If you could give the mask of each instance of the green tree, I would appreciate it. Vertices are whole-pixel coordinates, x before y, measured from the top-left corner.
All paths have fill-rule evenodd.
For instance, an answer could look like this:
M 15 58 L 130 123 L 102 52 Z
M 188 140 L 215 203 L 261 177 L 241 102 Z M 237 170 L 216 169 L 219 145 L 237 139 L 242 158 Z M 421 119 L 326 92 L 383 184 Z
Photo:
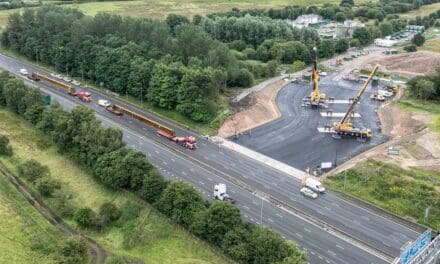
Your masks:
M 350 7 L 354 6 L 354 0 L 341 0 L 340 5 L 341 6 L 346 6 Z
M 239 209 L 235 206 L 227 202 L 217 201 L 212 203 L 208 209 L 205 214 L 204 221 L 205 225 L 203 233 L 203 237 L 204 237 L 210 242 L 220 246 L 226 233 L 230 230 L 240 226 L 242 224 L 241 217 Z
M 433 82 L 429 80 L 425 79 L 420 79 L 418 80 L 417 80 L 414 86 L 415 87 L 411 87 L 411 93 L 415 95 L 417 98 L 425 100 L 428 99 L 434 99 L 437 93 Z
M 372 40 L 371 35 L 368 29 L 366 28 L 356 28 L 353 32 L 353 39 L 358 39 L 360 44 L 364 46 L 365 45 L 369 44 Z
M 415 45 L 420 47 L 421 46 L 425 43 L 425 37 L 420 33 L 416 33 L 418 34 L 415 34 L 412 40 L 412 43 Z
M 143 178 L 141 187 L 138 191 L 138 195 L 147 202 L 152 203 L 156 202 L 160 196 L 162 192 L 166 187 L 167 183 L 164 178 L 157 170 L 154 169 L 149 172 L 148 176 Z
M 318 50 L 320 59 L 321 58 L 326 58 L 331 57 L 334 55 L 335 51 L 335 46 L 333 41 L 329 40 L 323 40 L 320 45 Z
M 17 169 L 19 176 L 27 179 L 31 182 L 34 183 L 39 179 L 45 177 L 49 177 L 50 173 L 49 168 L 45 165 L 43 165 L 37 161 L 33 159 L 32 159 L 22 163 L 17 166 Z
M 174 14 L 169 14 L 166 18 L 166 22 L 172 32 L 174 33 L 175 28 L 180 25 L 184 24 L 188 24 L 189 22 L 188 18 L 185 17 L 185 16 Z
M 88 228 L 92 227 L 93 224 L 96 216 L 95 212 L 92 209 L 88 207 L 84 207 L 77 210 L 74 215 L 74 219 L 78 226 L 79 226 L 83 228 Z
M 178 223 L 183 225 L 187 227 L 191 225 L 193 222 L 197 213 L 203 210 L 206 210 L 205 203 L 200 193 L 187 183 L 180 181 L 173 181 L 166 187 L 157 203 L 157 208 L 166 215 L 170 217 Z
M 350 47 L 359 47 L 361 44 L 359 40 L 360 39 L 354 38 L 350 40 Z
M 336 41 L 335 46 L 335 52 L 338 53 L 342 53 L 347 51 L 349 47 L 349 41 L 346 39 L 340 39 Z
M 299 71 L 305 68 L 306 66 L 305 62 L 297 60 L 292 64 L 292 71 L 295 72 Z
M 334 21 L 335 20 L 338 22 L 344 22 L 346 20 L 346 16 L 344 12 L 337 12 L 334 17 Z
M 249 255 L 251 254 L 249 245 L 250 243 L 250 232 L 246 227 L 246 230 L 243 226 L 239 226 L 226 232 L 223 238 L 221 247 L 225 253 L 229 256 L 234 260 L 240 263 L 251 263 L 249 260 L 251 256 Z
M 1 155 L 6 156 L 11 156 L 13 153 L 12 148 L 9 144 L 9 140 L 6 136 L 2 135 L 0 135 L 0 157 Z
M 393 27 L 391 23 L 385 21 L 385 22 L 380 23 L 379 28 L 381 32 L 382 37 L 388 36 L 392 34 L 393 32 Z

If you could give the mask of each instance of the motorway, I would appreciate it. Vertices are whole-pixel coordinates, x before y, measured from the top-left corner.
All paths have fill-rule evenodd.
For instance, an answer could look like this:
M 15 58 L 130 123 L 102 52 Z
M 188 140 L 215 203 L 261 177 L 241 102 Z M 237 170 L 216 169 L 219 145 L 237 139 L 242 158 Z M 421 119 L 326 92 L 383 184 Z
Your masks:
M 122 129 L 128 146 L 144 152 L 155 166 L 159 168 L 166 177 L 188 181 L 202 191 L 206 196 L 210 198 L 214 183 L 225 182 L 231 194 L 236 199 L 245 218 L 258 224 L 261 218 L 264 225 L 272 227 L 287 238 L 295 241 L 309 253 L 310 263 L 386 263 L 369 249 L 333 230 L 314 224 L 309 218 L 293 214 L 289 208 L 277 206 L 267 201 L 269 195 L 311 216 L 315 219 L 319 219 L 363 241 L 369 245 L 386 252 L 390 255 L 396 256 L 401 245 L 416 238 L 419 233 L 365 209 L 349 203 L 331 193 L 327 193 L 316 200 L 309 200 L 298 193 L 300 182 L 292 177 L 227 149 L 221 149 L 216 145 L 197 135 L 199 150 L 189 151 L 156 135 L 154 130 L 143 124 L 127 117 L 115 117 L 96 104 L 97 98 L 105 98 L 111 101 L 116 101 L 105 95 L 91 91 L 95 102 L 86 105 L 97 111 L 97 117 L 107 126 L 113 126 Z M 69 108 L 82 103 L 78 99 L 68 96 L 63 91 L 41 82 L 36 84 L 59 101 L 64 106 Z M 29 71 L 47 72 L 5 56 L 0 56 L 0 67 L 17 74 L 19 68 L 25 68 Z M 188 131 L 184 130 L 168 122 L 164 122 L 176 130 L 178 135 L 189 135 Z M 258 192 L 249 191 L 249 186 Z

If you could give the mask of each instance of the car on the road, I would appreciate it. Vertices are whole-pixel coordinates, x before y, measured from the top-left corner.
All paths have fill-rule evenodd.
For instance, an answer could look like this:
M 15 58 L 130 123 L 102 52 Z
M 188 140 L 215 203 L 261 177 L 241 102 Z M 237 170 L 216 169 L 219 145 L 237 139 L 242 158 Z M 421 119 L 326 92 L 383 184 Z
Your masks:
M 63 81 L 67 82 L 71 82 L 71 79 L 67 78 L 69 77 L 65 77 L 64 76 Z
M 111 103 L 107 100 L 103 99 L 99 99 L 98 101 L 98 105 L 105 107 L 107 107 L 111 105 Z
M 20 73 L 23 75 L 28 75 L 28 71 L 25 69 L 20 69 Z
M 316 199 L 318 196 L 319 195 L 312 190 L 306 187 L 302 187 L 300 191 L 303 195 L 313 199 Z
M 78 81 L 77 80 L 73 80 L 72 83 L 73 84 L 79 86 L 81 83 Z
M 55 74 L 54 77 L 61 80 L 64 78 L 63 76 L 59 74 Z

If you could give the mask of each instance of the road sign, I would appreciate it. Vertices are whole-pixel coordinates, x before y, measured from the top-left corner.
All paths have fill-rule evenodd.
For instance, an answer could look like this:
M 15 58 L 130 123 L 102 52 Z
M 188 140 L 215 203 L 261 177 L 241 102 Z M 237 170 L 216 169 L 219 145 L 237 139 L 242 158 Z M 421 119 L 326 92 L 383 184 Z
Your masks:
M 401 248 L 400 257 L 400 264 L 405 264 L 409 263 L 412 258 L 426 246 L 430 243 L 432 234 L 431 235 L 431 230 L 428 230 L 420 236 L 415 242 L 411 242 Z

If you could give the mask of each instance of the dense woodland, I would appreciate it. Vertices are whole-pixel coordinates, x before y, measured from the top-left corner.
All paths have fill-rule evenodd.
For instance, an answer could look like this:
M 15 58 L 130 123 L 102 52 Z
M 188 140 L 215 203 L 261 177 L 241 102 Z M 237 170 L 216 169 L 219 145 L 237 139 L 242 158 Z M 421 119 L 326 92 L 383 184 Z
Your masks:
M 46 106 L 39 90 L 25 85 L 22 80 L 13 77 L 3 71 L 0 75 L 0 105 L 23 117 L 51 138 L 61 152 L 92 172 L 96 180 L 113 189 L 131 191 L 154 206 L 161 212 L 199 237 L 213 244 L 238 263 L 272 263 L 301 264 L 306 263 L 305 255 L 299 251 L 296 245 L 285 240 L 277 233 L 266 228 L 242 221 L 239 208 L 227 202 L 217 201 L 212 203 L 205 200 L 200 192 L 189 184 L 181 181 L 167 181 L 152 165 L 143 153 L 127 148 L 122 140 L 122 132 L 118 129 L 102 127 L 92 110 L 84 107 L 77 107 L 70 111 L 66 111 L 57 104 Z M 73 218 L 80 227 L 102 229 L 103 217 L 95 217 L 95 213 L 89 208 L 82 208 L 76 212 Z M 19 168 L 19 173 L 27 176 L 31 182 L 39 182 L 38 178 L 48 171 L 34 162 L 28 162 Z M 104 221 L 110 221 L 109 217 L 116 219 L 116 209 L 107 204 L 99 214 L 105 216 Z M 39 192 L 48 196 L 56 187 L 56 183 L 45 177 L 44 188 Z M 0 137 L 0 154 L 10 155 L 7 139 Z M 40 176 L 32 178 L 33 173 Z

